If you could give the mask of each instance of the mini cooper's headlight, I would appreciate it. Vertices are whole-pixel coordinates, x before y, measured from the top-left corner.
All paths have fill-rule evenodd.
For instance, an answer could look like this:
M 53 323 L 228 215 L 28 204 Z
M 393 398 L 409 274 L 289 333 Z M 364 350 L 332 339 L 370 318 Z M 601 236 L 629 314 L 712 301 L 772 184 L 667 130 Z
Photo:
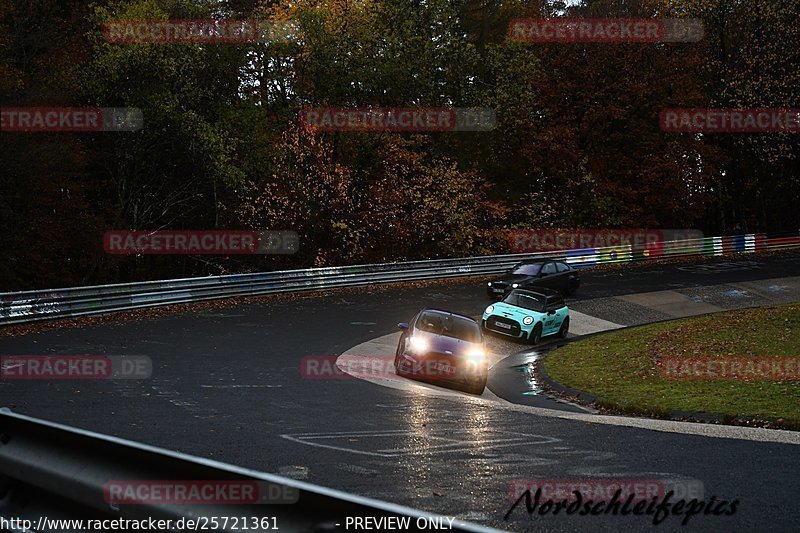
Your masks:
M 409 339 L 411 350 L 420 353 L 426 351 L 428 347 L 428 343 L 426 339 L 417 336 L 413 336 Z
M 518 288 L 519 286 L 519 284 L 515 283 L 513 283 L 512 286 L 512 288 Z
M 491 287 L 492 286 L 492 282 L 488 282 L 487 285 Z
M 494 311 L 494 307 L 495 306 L 491 305 L 487 307 L 485 311 L 486 314 L 490 314 Z
M 523 324 L 526 325 L 531 325 L 533 322 L 533 317 L 529 316 L 526 316 L 523 320 Z

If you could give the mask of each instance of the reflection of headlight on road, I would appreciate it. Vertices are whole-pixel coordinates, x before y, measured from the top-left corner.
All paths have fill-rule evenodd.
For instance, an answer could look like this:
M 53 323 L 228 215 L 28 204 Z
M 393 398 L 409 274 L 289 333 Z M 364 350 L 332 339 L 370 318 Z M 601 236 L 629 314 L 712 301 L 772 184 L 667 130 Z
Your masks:
M 533 322 L 533 317 L 527 316 L 523 319 L 523 324 L 528 325 L 532 324 Z
M 494 307 L 495 306 L 491 305 L 487 307 L 485 311 L 486 314 L 490 314 L 494 311 Z
M 428 342 L 423 338 L 415 336 L 411 336 L 410 339 L 410 345 L 412 350 L 418 352 L 423 352 L 427 350 L 428 346 Z
M 519 286 L 519 284 L 515 283 L 513 285 L 512 283 L 512 288 L 518 288 Z
M 476 363 L 481 363 L 487 357 L 483 348 L 474 348 L 467 352 L 467 357 L 471 362 Z

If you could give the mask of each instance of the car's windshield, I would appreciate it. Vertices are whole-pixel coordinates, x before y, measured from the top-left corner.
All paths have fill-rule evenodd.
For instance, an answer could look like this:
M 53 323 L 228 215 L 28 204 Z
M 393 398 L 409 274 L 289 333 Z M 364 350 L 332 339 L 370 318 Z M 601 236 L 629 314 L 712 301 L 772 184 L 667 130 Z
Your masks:
M 424 312 L 420 316 L 416 324 L 417 329 L 436 334 L 455 338 L 471 342 L 481 342 L 481 333 L 478 325 L 474 322 L 465 318 L 443 313 L 431 312 Z
M 539 312 L 544 312 L 546 300 L 544 296 L 532 293 L 528 293 L 516 291 L 513 291 L 507 295 L 503 302 L 522 308 Z
M 525 263 L 516 266 L 511 270 L 511 274 L 535 276 L 538 275 L 542 267 L 542 263 Z

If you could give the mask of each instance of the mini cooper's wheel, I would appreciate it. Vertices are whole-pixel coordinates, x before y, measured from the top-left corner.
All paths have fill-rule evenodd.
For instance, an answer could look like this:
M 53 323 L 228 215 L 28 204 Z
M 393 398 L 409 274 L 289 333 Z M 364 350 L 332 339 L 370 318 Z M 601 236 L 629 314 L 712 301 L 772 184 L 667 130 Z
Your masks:
M 531 332 L 528 338 L 530 344 L 536 345 L 541 341 L 542 333 L 542 324 L 538 322 Z
M 561 338 L 566 338 L 568 333 L 569 328 L 569 324 L 570 318 L 566 317 L 563 321 L 557 335 Z

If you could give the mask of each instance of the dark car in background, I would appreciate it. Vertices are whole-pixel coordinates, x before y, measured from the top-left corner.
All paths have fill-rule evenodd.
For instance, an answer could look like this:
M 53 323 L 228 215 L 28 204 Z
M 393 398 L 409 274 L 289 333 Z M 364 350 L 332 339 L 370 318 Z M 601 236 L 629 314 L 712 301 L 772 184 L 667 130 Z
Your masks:
M 488 365 L 483 334 L 478 323 L 466 315 L 435 309 L 427 308 L 422 310 L 408 323 L 397 324 L 403 332 L 397 347 L 394 365 L 398 375 L 410 377 L 426 381 L 452 383 L 460 386 L 467 392 L 474 394 L 481 394 L 485 387 L 488 374 Z
M 500 299 L 514 289 L 526 289 L 547 288 L 555 290 L 565 295 L 571 295 L 575 293 L 580 285 L 580 278 L 577 270 L 564 261 L 552 260 L 525 260 L 512 267 L 504 276 L 487 283 L 487 294 L 494 299 Z

